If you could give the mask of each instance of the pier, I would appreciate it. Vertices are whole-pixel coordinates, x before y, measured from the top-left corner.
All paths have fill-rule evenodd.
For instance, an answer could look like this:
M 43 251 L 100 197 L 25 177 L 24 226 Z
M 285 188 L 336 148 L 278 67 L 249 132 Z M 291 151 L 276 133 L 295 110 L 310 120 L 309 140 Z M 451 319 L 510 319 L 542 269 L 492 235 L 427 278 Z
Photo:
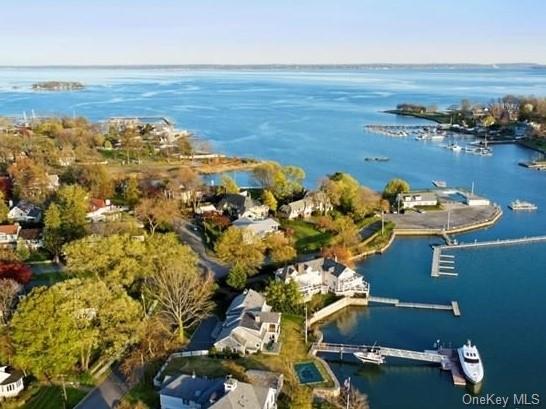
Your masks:
M 529 244 L 541 242 L 546 242 L 546 235 L 541 236 L 536 236 L 519 238 L 511 239 L 500 239 L 488 241 L 481 241 L 483 242 L 476 241 L 469 243 L 462 243 L 446 245 L 438 246 L 435 248 L 446 249 L 458 249 L 473 248 L 490 247 L 508 245 L 512 245 Z
M 431 272 L 431 277 L 439 277 L 443 275 L 448 276 L 455 276 L 459 275 L 454 271 L 455 256 L 451 255 L 445 255 L 441 253 L 443 248 L 451 247 L 455 246 L 453 244 L 446 246 L 436 246 L 433 248 L 433 252 Z
M 310 351 L 313 356 L 319 353 L 338 353 L 343 360 L 343 354 L 353 354 L 356 352 L 368 352 L 372 350 L 380 354 L 385 357 L 392 357 L 436 364 L 440 364 L 442 369 L 451 372 L 453 384 L 457 386 L 462 386 L 466 385 L 466 381 L 461 371 L 458 360 L 457 351 L 453 349 L 440 348 L 437 350 L 418 351 L 380 346 L 343 344 L 335 343 L 319 342 L 313 344 Z
M 379 297 L 370 296 L 368 301 L 377 303 L 386 304 L 396 307 L 402 308 L 406 308 L 427 309 L 431 310 L 452 311 L 455 316 L 457 317 L 461 316 L 459 305 L 457 301 L 451 301 L 451 304 L 447 305 L 441 304 L 419 303 L 409 302 L 402 302 L 398 299 L 393 298 Z

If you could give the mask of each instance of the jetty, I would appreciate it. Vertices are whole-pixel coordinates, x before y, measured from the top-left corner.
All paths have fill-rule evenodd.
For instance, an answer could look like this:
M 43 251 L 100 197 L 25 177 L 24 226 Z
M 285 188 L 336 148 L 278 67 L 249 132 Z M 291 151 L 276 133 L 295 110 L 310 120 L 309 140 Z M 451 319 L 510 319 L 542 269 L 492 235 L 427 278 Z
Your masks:
M 461 312 L 457 301 L 451 301 L 451 303 L 447 305 L 443 304 L 417 303 L 413 302 L 402 302 L 398 299 L 394 298 L 379 297 L 371 296 L 367 299 L 371 303 L 378 303 L 390 305 L 396 307 L 402 308 L 406 308 L 427 309 L 432 310 L 451 311 L 457 317 L 461 316 Z
M 466 385 L 466 381 L 462 373 L 459 365 L 457 353 L 455 349 L 440 348 L 436 350 L 431 350 L 419 351 L 372 345 L 358 345 L 322 342 L 312 343 L 310 353 L 314 356 L 318 353 L 334 353 L 339 354 L 341 359 L 343 359 L 343 354 L 353 354 L 357 352 L 368 352 L 372 350 L 385 357 L 390 357 L 417 361 L 435 364 L 440 364 L 442 369 L 451 372 L 453 384 L 458 386 L 462 386 Z

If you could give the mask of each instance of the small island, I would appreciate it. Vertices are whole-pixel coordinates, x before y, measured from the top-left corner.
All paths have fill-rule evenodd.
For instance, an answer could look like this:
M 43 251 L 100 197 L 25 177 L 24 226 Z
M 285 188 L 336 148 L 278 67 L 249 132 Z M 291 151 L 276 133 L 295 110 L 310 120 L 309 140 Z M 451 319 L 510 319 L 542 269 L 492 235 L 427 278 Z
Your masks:
M 33 90 L 59 91 L 68 91 L 81 90 L 85 88 L 81 82 L 71 81 L 45 81 L 43 82 L 38 82 L 33 84 L 32 87 Z

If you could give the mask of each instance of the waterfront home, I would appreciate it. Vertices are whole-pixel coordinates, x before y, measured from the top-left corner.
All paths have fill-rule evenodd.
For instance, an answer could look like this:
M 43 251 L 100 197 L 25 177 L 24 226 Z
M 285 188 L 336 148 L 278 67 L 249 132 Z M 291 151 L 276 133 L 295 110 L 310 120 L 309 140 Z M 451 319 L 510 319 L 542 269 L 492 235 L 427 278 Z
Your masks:
M 308 192 L 303 199 L 291 202 L 280 207 L 279 211 L 280 215 L 289 219 L 302 218 L 310 217 L 314 212 L 325 213 L 332 211 L 333 207 L 324 191 L 319 191 L 317 192 Z
M 253 199 L 248 194 L 248 192 L 242 192 L 238 194 L 225 194 L 217 205 L 216 207 L 218 211 L 224 212 L 234 219 L 242 218 L 255 219 L 262 219 L 268 216 L 269 211 L 269 207 L 265 205 L 255 203 Z
M 244 217 L 238 219 L 233 222 L 233 226 L 243 230 L 243 236 L 247 237 L 248 235 L 263 238 L 268 234 L 273 233 L 278 231 L 280 226 L 279 222 L 271 218 L 268 218 L 259 220 L 255 220 L 248 218 Z
M 0 246 L 15 245 L 17 242 L 21 228 L 19 224 L 15 223 L 15 224 L 4 225 L 0 225 Z
M 24 376 L 22 372 L 14 369 L 7 366 L 0 366 L 0 398 L 8 398 L 15 397 L 24 389 L 24 385 L 23 378 Z
M 94 198 L 90 200 L 89 205 L 88 211 L 86 214 L 86 219 L 94 223 L 104 221 L 108 221 L 115 220 L 120 218 L 122 212 L 128 210 L 127 208 L 121 207 L 114 205 L 107 199 L 106 200 Z
M 361 275 L 350 268 L 334 259 L 326 258 L 320 258 L 295 264 L 280 268 L 275 272 L 276 278 L 285 282 L 294 281 L 297 283 L 305 301 L 310 300 L 314 294 L 321 294 L 332 293 L 338 296 L 369 296 L 369 284 L 365 281 Z
M 411 192 L 399 193 L 396 199 L 397 203 L 404 209 L 417 207 L 418 206 L 436 206 L 438 203 L 438 197 L 436 193 L 429 191 L 413 191 Z
M 40 221 L 42 217 L 42 210 L 37 206 L 25 200 L 21 200 L 19 203 L 11 208 L 8 213 L 8 220 L 16 222 L 36 223 Z
M 280 334 L 281 313 L 272 312 L 263 295 L 251 289 L 246 291 L 234 298 L 226 313 L 226 318 L 221 327 L 218 334 L 214 336 L 216 340 L 214 346 L 217 350 L 237 352 L 243 354 L 249 354 L 261 351 L 274 351 L 279 349 L 278 341 Z
M 182 374 L 174 379 L 168 379 L 160 393 L 160 401 L 161 409 L 277 409 L 275 388 L 251 384 L 239 381 L 230 376 L 224 378 L 205 378 Z

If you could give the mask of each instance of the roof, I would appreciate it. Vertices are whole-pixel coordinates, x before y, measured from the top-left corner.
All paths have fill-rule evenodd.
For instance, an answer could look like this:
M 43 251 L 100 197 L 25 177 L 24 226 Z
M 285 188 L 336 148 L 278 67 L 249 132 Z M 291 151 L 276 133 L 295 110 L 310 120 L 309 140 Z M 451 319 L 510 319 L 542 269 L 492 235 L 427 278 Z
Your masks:
M 232 208 L 236 209 L 238 213 L 244 213 L 245 210 L 254 207 L 255 205 L 254 201 L 250 197 L 240 194 L 235 194 L 229 193 L 225 194 L 216 207 L 219 209 Z
M 16 208 L 20 210 L 27 215 L 27 217 L 39 218 L 41 216 L 42 210 L 37 206 L 27 201 L 22 200 L 13 208 Z
M 22 228 L 19 235 L 22 239 L 27 240 L 37 240 L 41 238 L 42 230 L 38 228 L 30 228 L 28 229 Z
M 279 228 L 280 223 L 275 220 L 271 218 L 267 218 L 262 220 L 254 220 L 247 218 L 239 218 L 233 222 L 233 226 L 240 228 L 249 229 L 253 231 L 258 234 L 262 233 L 266 233 Z
M 89 203 L 90 210 L 93 211 L 106 207 L 106 201 L 102 199 L 100 199 L 92 198 Z
M 400 197 L 404 200 L 417 200 L 416 197 L 418 196 L 422 197 L 418 201 L 424 201 L 437 200 L 437 195 L 435 192 L 429 191 L 412 191 L 408 192 L 400 193 Z M 405 198 L 409 197 L 409 199 Z
M 22 371 L 5 366 L 1 366 L 0 369 L 0 385 L 6 385 L 17 382 L 20 379 L 24 377 L 24 375 Z
M 15 224 L 12 224 L 8 225 L 0 225 L 0 233 L 14 235 L 15 233 L 16 235 L 19 230 L 19 225 Z
M 189 376 L 191 375 L 180 375 L 161 390 L 162 395 L 170 396 L 200 404 L 202 408 L 219 409 L 258 409 L 264 407 L 269 391 L 268 387 L 252 385 L 244 382 L 237 381 L 233 382 L 236 386 L 233 390 L 226 391 L 224 385 L 225 380 L 221 378 L 215 378 L 211 379 Z
M 310 268 L 315 271 L 321 271 L 328 272 L 333 275 L 337 277 L 345 271 L 348 267 L 343 264 L 338 262 L 333 259 L 327 258 L 319 258 L 295 264 L 277 270 L 277 275 L 279 275 L 286 279 L 286 278 L 294 273 L 298 275 L 302 275 L 306 273 L 306 270 Z

